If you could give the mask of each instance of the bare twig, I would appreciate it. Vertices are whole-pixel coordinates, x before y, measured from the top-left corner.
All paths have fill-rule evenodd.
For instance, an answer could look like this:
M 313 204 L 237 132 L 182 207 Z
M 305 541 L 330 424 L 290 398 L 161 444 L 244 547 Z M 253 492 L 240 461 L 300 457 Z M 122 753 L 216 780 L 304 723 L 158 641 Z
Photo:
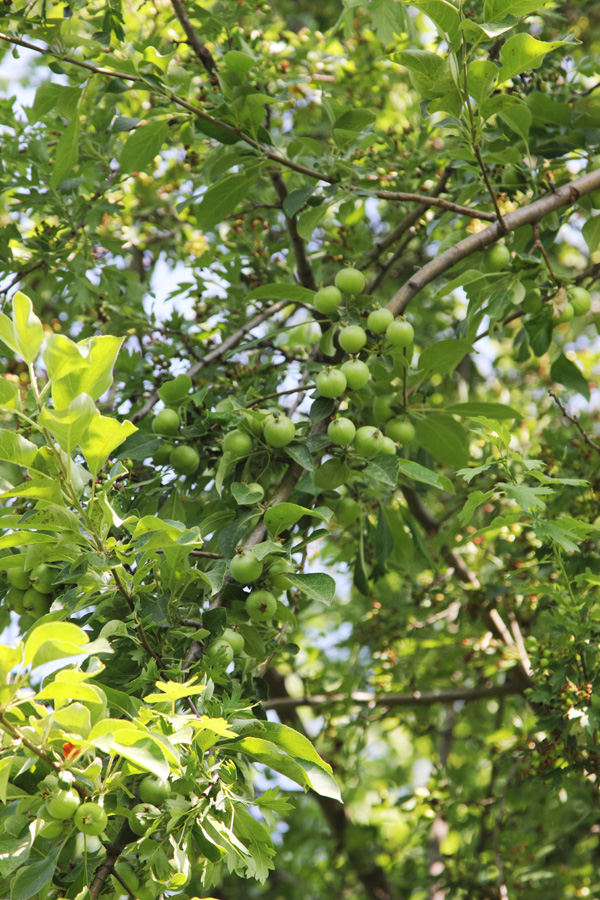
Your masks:
M 600 446 L 593 441 L 585 431 L 579 422 L 578 418 L 568 413 L 566 409 L 554 391 L 550 390 L 547 392 L 554 400 L 560 409 L 564 417 L 575 425 L 577 429 L 578 429 L 584 440 L 591 448 L 600 453 Z
M 302 707 L 320 708 L 332 704 L 341 703 L 372 708 L 390 708 L 430 706 L 437 703 L 450 704 L 459 701 L 469 702 L 496 697 L 522 694 L 522 686 L 508 683 L 500 685 L 489 683 L 475 688 L 457 688 L 427 691 L 414 691 L 410 693 L 376 693 L 361 691 L 356 691 L 349 693 L 335 693 L 316 695 L 297 698 L 288 696 L 269 699 L 262 704 L 265 708 L 277 711 Z
M 539 249 L 542 255 L 550 275 L 555 283 L 559 286 L 561 283 L 553 271 L 549 258 L 540 238 L 539 226 L 537 223 L 533 225 L 533 230 L 534 242 L 532 248 L 532 253 L 535 249 Z

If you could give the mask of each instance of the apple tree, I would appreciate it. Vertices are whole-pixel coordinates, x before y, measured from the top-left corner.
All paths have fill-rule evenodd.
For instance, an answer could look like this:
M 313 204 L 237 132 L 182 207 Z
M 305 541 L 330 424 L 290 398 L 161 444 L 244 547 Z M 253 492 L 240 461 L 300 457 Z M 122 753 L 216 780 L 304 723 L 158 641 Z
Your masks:
M 600 16 L 596 7 L 523 0 L 236 1 L 5 0 L 0 7 L 0 366 L 0 886 L 10 899 L 303 898 L 550 900 L 599 896 L 600 672 L 599 372 L 600 249 Z

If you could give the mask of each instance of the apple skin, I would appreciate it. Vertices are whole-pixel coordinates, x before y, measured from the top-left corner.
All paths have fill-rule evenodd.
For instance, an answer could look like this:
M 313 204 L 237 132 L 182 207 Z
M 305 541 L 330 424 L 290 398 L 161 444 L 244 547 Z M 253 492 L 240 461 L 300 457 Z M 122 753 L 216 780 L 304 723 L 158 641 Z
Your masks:
M 85 835 L 95 837 L 101 834 L 105 829 L 108 822 L 108 818 L 104 809 L 98 804 L 92 801 L 88 801 L 80 805 L 75 814 L 74 818 L 76 827 Z
M 139 837 L 145 836 L 153 821 L 159 818 L 161 814 L 159 809 L 155 805 L 146 803 L 135 805 L 131 810 L 131 814 L 129 820 L 131 830 Z
M 163 779 L 158 776 L 154 776 L 149 774 L 142 779 L 139 786 L 139 795 L 142 802 L 159 806 L 171 795 L 171 787 L 168 781 Z
M 251 550 L 244 550 L 240 553 L 236 554 L 231 561 L 230 566 L 230 572 L 233 578 L 241 584 L 250 584 L 257 580 L 261 575 L 263 570 L 263 565 Z
M 341 291 L 354 295 L 362 293 L 366 285 L 366 280 L 364 275 L 358 270 L 350 267 L 339 270 L 335 277 L 335 285 Z
M 258 621 L 266 621 L 271 620 L 277 609 L 277 602 L 273 594 L 265 590 L 259 590 L 251 593 L 246 599 L 246 610 L 251 619 Z

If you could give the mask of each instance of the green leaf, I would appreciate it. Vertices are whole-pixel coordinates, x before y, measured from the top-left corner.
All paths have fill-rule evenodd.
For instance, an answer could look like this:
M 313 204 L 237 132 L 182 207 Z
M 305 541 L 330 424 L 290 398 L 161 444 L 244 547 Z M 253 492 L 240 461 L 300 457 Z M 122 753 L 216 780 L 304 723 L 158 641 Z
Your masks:
M 223 58 L 226 66 L 231 71 L 235 72 L 243 80 L 252 67 L 256 66 L 256 60 L 247 54 L 236 50 L 226 52 Z
M 437 474 L 436 472 L 413 461 L 399 457 L 397 457 L 398 467 L 399 472 L 412 480 L 429 485 L 438 489 L 446 491 L 450 493 L 454 493 L 454 487 L 451 481 L 445 476 Z
M 279 752 L 275 744 L 269 741 L 254 737 L 247 737 L 239 740 L 228 746 L 228 750 L 242 753 L 284 775 L 304 788 L 311 787 L 310 781 L 303 767 L 297 761 L 286 754 Z
M 553 381 L 563 385 L 568 389 L 581 394 L 588 400 L 590 399 L 590 391 L 588 383 L 575 363 L 561 353 L 553 363 L 550 370 L 550 375 Z
M 316 227 L 322 222 L 326 215 L 328 210 L 328 205 L 324 203 L 319 206 L 307 209 L 301 213 L 297 221 L 297 229 L 300 236 L 306 241 L 310 241 Z
M 4 378 L 0 377 L 0 408 L 5 409 L 21 409 L 19 386 L 15 383 Z
M 308 738 L 286 725 L 268 721 L 261 721 L 255 720 L 243 727 L 239 732 L 242 737 L 251 736 L 262 738 L 272 742 L 295 758 L 312 762 L 325 771 L 332 775 L 332 767 L 321 758 Z
M 504 95 L 502 98 L 502 104 L 497 111 L 497 115 L 518 135 L 527 141 L 529 137 L 529 132 L 533 117 L 527 105 L 521 100 L 513 95 Z
M 188 396 L 192 388 L 192 380 L 188 374 L 179 374 L 176 378 L 164 383 L 158 390 L 159 397 L 166 405 L 173 406 L 177 406 L 183 402 Z
M 3 460 L 14 463 L 19 466 L 30 467 L 33 463 L 38 451 L 38 447 L 28 440 L 13 431 L 9 431 L 5 429 L 0 429 L 0 460 Z
M 473 348 L 471 343 L 463 339 L 445 339 L 434 343 L 425 348 L 419 357 L 418 366 L 420 371 L 441 374 L 452 372 L 461 361 Z
M 71 623 L 65 622 L 53 622 L 38 625 L 30 634 L 25 644 L 24 661 L 26 665 L 30 663 L 35 668 L 49 661 L 75 656 L 88 656 L 92 653 L 106 652 L 112 652 L 107 641 L 101 638 L 91 644 L 87 635 L 81 628 Z
M 511 407 L 500 403 L 472 401 L 469 402 L 453 404 L 445 408 L 445 412 L 467 417 L 477 417 L 481 416 L 496 420 L 515 419 L 521 419 L 523 415 Z
M 289 573 L 285 575 L 293 585 L 304 593 L 309 599 L 329 605 L 333 600 L 335 596 L 336 587 L 335 580 L 329 575 L 322 573 L 318 573 L 302 575 Z
M 167 122 L 163 119 L 156 119 L 146 124 L 139 126 L 126 140 L 121 151 L 119 159 L 122 174 L 129 174 L 135 171 L 144 171 L 149 168 L 160 151 L 167 135 L 168 129 Z
M 300 285 L 280 282 L 278 283 L 268 284 L 262 285 L 249 292 L 246 298 L 247 300 L 262 299 L 280 299 L 289 301 L 291 303 L 304 303 L 312 305 L 315 296 L 315 292 Z
M 553 494 L 554 492 L 552 488 L 545 486 L 532 488 L 522 484 L 516 485 L 500 483 L 496 487 L 503 488 L 508 498 L 514 500 L 524 512 L 533 511 L 540 509 L 544 509 L 546 505 L 545 501 L 541 499 L 543 495 Z
M 498 85 L 527 70 L 538 68 L 542 63 L 545 56 L 550 52 L 559 47 L 564 46 L 570 42 L 563 41 L 554 41 L 550 43 L 535 39 L 529 33 L 520 33 L 509 38 L 502 47 L 500 51 L 500 60 L 502 64 L 498 78 Z
M 352 475 L 352 470 L 343 462 L 339 459 L 331 458 L 319 467 L 314 476 L 315 486 L 326 489 L 334 489 L 346 483 Z
M 58 857 L 61 848 L 60 846 L 46 854 L 44 858 L 32 862 L 28 862 L 20 868 L 12 881 L 11 886 L 10 900 L 28 900 L 32 897 L 40 897 L 43 889 L 53 878 L 57 863 Z
M 457 35 L 459 30 L 459 14 L 457 8 L 453 5 L 445 0 L 414 0 L 413 5 L 420 10 L 432 20 L 438 28 L 441 34 L 449 37 L 450 41 L 453 41 Z
M 494 489 L 484 493 L 478 490 L 470 493 L 462 509 L 458 514 L 458 518 L 462 526 L 469 524 L 474 514 L 475 510 L 494 495 Z
M 327 772 L 311 763 L 300 759 L 299 763 L 304 768 L 310 787 L 318 794 L 342 802 L 340 790 L 333 776 Z
M 41 322 L 34 312 L 31 300 L 19 290 L 13 297 L 13 314 L 14 330 L 17 351 L 27 363 L 33 363 L 37 358 L 44 336 Z
M 112 384 L 114 364 L 123 342 L 123 338 L 109 335 L 98 336 L 82 342 L 76 345 L 62 336 L 56 335 L 47 339 L 44 357 L 52 382 L 52 396 L 56 409 L 67 408 L 74 398 L 83 393 L 89 394 L 94 401 L 98 400 Z
M 376 119 L 376 113 L 372 110 L 363 108 L 359 108 L 345 111 L 335 122 L 333 128 L 359 133 L 372 125 Z
M 264 491 L 252 489 L 246 484 L 236 482 L 231 485 L 231 491 L 238 505 L 254 505 L 259 502 L 264 498 Z
M 530 345 L 535 355 L 539 357 L 546 353 L 550 345 L 552 339 L 553 327 L 552 319 L 548 310 L 544 309 L 541 313 L 529 319 L 523 324 L 528 336 Z
M 274 537 L 286 530 L 306 515 L 325 520 L 324 516 L 313 510 L 287 502 L 283 502 L 269 509 L 265 513 L 264 520 L 268 530 Z
M 67 409 L 52 409 L 44 406 L 39 416 L 39 422 L 41 426 L 47 429 L 67 455 L 71 456 L 75 449 L 83 439 L 94 417 L 100 415 L 91 397 L 86 394 L 81 394 L 72 401 Z
M 470 62 L 467 69 L 468 84 L 469 94 L 479 107 L 488 97 L 491 91 L 493 83 L 498 72 L 497 67 L 489 60 L 477 59 Z M 482 273 L 476 272 L 477 277 Z
M 239 174 L 229 175 L 209 187 L 201 201 L 195 208 L 195 215 L 197 227 L 204 230 L 210 230 L 224 220 L 226 216 L 233 212 L 239 203 L 245 198 L 256 181 L 256 174 Z
M 296 189 L 290 192 L 283 201 L 283 208 L 284 212 L 288 218 L 292 218 L 305 203 L 308 198 L 314 193 L 316 187 L 312 186 L 307 188 Z
M 600 215 L 596 215 L 588 219 L 583 226 L 582 231 L 583 236 L 591 253 L 596 253 L 596 252 L 600 246 Z
M 542 0 L 538 3 L 537 0 L 486 0 L 484 7 L 484 16 L 486 21 L 493 22 L 500 21 L 509 15 L 515 17 L 519 17 L 527 15 L 532 12 L 541 13 L 544 8 L 548 4 Z
M 416 424 L 416 432 L 418 443 L 436 459 L 443 463 L 453 466 L 465 467 L 469 459 L 469 443 L 467 434 L 461 425 L 455 421 L 452 417 L 444 415 L 432 415 L 418 420 Z
M 69 125 L 63 133 L 56 147 L 54 159 L 54 164 L 50 181 L 50 186 L 55 189 L 68 177 L 72 176 L 74 170 L 78 160 L 79 152 L 79 119 L 78 115 L 74 115 Z
M 313 466 L 313 462 L 311 454 L 305 443 L 293 442 L 283 448 L 284 452 L 297 463 L 305 469 L 312 472 Z
M 369 461 L 363 473 L 365 476 L 374 480 L 392 487 L 396 485 L 398 476 L 399 464 L 399 457 L 385 454 L 377 457 Z
M 114 418 L 103 416 L 99 413 L 92 418 L 85 439 L 80 440 L 80 447 L 92 474 L 96 476 L 114 450 L 119 446 L 133 433 L 137 430 L 136 426 L 130 421 L 119 422 Z

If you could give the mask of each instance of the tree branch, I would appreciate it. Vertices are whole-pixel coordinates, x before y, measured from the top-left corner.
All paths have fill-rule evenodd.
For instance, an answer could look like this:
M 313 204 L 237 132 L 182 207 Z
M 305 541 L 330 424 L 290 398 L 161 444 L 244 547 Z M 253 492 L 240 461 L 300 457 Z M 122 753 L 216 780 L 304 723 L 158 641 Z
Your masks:
M 182 0 L 171 0 L 172 7 L 185 33 L 189 43 L 198 58 L 208 73 L 213 77 L 217 71 L 217 65 L 212 55 L 208 49 L 200 39 L 191 22 L 188 17 L 184 6 Z
M 304 707 L 319 708 L 333 704 L 340 703 L 377 708 L 423 707 L 439 703 L 449 704 L 459 701 L 467 702 L 504 696 L 522 694 L 523 689 L 522 685 L 508 684 L 496 685 L 489 683 L 480 687 L 444 689 L 429 691 L 416 691 L 409 693 L 377 693 L 358 691 L 347 693 L 331 693 L 297 698 L 289 696 L 271 699 L 262 703 L 265 709 L 272 709 L 277 712 Z
M 574 202 L 582 195 L 586 194 L 600 187 L 600 168 L 561 187 L 537 201 L 507 214 L 503 220 L 506 231 L 498 221 L 478 233 L 470 235 L 429 262 L 410 278 L 390 300 L 387 307 L 398 316 L 403 313 L 412 299 L 428 284 L 468 256 L 484 249 L 504 236 L 506 232 L 512 232 L 527 224 L 535 224 L 555 210 Z
M 548 393 L 554 400 L 560 409 L 564 417 L 576 426 L 585 441 L 591 448 L 600 453 L 600 445 L 596 444 L 585 431 L 579 422 L 578 418 L 568 413 L 566 409 L 554 391 L 549 390 Z
M 298 279 L 303 286 L 311 290 L 316 290 L 316 284 L 310 262 L 306 253 L 305 242 L 298 233 L 296 216 L 288 217 L 284 210 L 287 228 L 296 261 Z M 270 173 L 271 180 L 283 208 L 283 204 L 288 195 L 288 192 L 280 170 L 276 169 Z

